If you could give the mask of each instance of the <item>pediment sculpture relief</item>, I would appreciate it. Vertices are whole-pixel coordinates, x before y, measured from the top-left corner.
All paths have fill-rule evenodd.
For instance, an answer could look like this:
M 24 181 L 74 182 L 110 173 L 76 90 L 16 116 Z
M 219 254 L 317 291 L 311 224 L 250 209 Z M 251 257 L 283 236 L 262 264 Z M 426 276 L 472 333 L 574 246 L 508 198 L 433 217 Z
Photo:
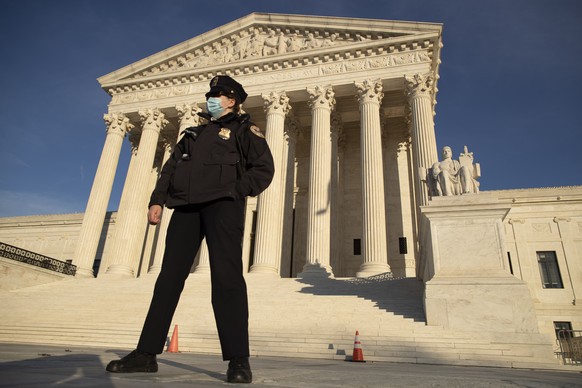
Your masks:
M 388 36 L 375 36 L 371 35 L 365 36 L 356 33 L 344 32 L 331 33 L 327 31 L 301 32 L 285 32 L 278 28 L 251 27 L 236 34 L 228 36 L 170 60 L 164 63 L 150 68 L 133 76 L 135 78 L 171 71 L 186 69 L 201 68 L 211 65 L 243 60 L 290 53 L 306 50 L 330 47 L 341 43 L 348 43 L 374 39 L 388 38 Z
M 459 195 L 479 192 L 479 183 L 477 180 L 481 176 L 479 164 L 474 162 L 473 152 L 468 152 L 467 146 L 464 147 L 464 152 L 460 154 L 459 160 L 452 159 L 452 148 L 446 145 L 442 150 L 442 160 L 433 164 L 431 168 L 426 171 L 426 182 L 431 196 L 444 196 Z

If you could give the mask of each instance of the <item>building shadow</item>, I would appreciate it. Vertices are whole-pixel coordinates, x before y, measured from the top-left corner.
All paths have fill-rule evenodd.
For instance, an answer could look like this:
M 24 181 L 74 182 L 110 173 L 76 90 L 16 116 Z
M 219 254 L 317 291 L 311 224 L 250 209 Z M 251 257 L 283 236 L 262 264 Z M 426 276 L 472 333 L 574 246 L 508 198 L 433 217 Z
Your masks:
M 11 361 L 0 363 L 0 387 L 15 387 L 20 386 L 24 387 L 71 386 L 95 386 L 106 388 L 115 386 L 111 380 L 99 356 L 94 354 L 81 354 L 53 355 L 49 353 L 38 353 L 38 357 L 23 360 Z
M 423 304 L 423 293 L 424 287 L 422 282 L 414 278 L 394 278 L 390 272 L 364 278 L 342 278 L 336 279 L 332 278 L 312 277 L 298 278 L 297 281 L 306 285 L 300 292 L 315 295 L 335 296 L 339 295 L 354 296 L 372 301 L 378 309 L 408 318 L 418 322 L 426 322 Z
M 36 357 L 14 361 L 0 362 L 0 387 L 37 387 L 60 386 L 65 387 L 74 386 L 108 388 L 118 387 L 125 384 L 139 386 L 162 386 L 168 381 L 178 382 L 185 374 L 189 382 L 192 377 L 205 375 L 221 384 L 226 380 L 226 374 L 213 371 L 176 361 L 172 355 L 162 354 L 157 360 L 160 367 L 160 373 L 110 373 L 105 370 L 106 365 L 110 360 L 119 359 L 127 354 L 128 350 L 105 350 L 105 354 L 111 354 L 110 358 L 102 353 L 97 354 L 83 353 L 61 348 L 48 349 L 44 346 L 26 345 L 8 345 L 2 348 L 3 357 L 12 354 L 21 355 L 35 352 L 30 349 L 40 349 Z

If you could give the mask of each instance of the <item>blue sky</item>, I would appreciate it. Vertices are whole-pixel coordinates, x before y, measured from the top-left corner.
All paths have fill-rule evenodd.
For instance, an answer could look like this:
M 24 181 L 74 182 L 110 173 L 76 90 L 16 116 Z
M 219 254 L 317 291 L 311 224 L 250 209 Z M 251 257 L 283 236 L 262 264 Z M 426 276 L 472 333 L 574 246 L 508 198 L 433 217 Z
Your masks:
M 456 158 L 466 143 L 482 169 L 481 188 L 485 190 L 582 185 L 582 123 L 582 1 L 550 0 L 401 0 L 249 1 L 225 0 L 210 2 L 187 0 L 0 0 L 0 48 L 2 53 L 0 79 L 0 217 L 26 215 L 84 212 L 105 137 L 104 115 L 110 97 L 98 86 L 97 78 L 160 51 L 253 12 L 266 12 L 444 23 L 442 60 L 438 87 L 435 128 L 438 146 L 451 145 Z M 129 157 L 129 146 L 125 142 L 108 210 L 117 210 Z

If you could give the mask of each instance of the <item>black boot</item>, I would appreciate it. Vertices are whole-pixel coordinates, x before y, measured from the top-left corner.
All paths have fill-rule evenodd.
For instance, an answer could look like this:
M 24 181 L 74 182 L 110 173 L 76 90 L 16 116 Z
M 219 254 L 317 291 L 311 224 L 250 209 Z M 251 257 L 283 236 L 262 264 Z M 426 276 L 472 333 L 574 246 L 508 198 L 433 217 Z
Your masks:
M 156 355 L 140 351 L 136 349 L 121 359 L 112 361 L 107 365 L 106 370 L 110 372 L 120 373 L 143 372 L 158 372 L 158 367 L 156 359 Z
M 227 383 L 252 383 L 252 374 L 249 362 L 247 357 L 238 357 L 230 360 L 227 372 Z

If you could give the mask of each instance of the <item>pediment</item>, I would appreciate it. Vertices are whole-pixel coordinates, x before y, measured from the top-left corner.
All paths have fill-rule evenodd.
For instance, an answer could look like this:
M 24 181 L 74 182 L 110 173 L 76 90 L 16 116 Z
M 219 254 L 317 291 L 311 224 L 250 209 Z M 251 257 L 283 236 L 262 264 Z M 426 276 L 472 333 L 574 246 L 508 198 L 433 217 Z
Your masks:
M 145 82 L 161 85 L 179 84 L 187 80 L 194 81 L 197 73 L 207 73 L 201 78 L 207 78 L 209 74 L 226 73 L 237 69 L 235 73 L 243 73 L 264 68 L 274 69 L 290 67 L 313 59 L 326 62 L 340 59 L 341 55 L 360 56 L 372 52 L 386 52 L 413 51 L 417 49 L 431 49 L 440 38 L 441 24 L 348 18 L 253 13 L 139 61 L 97 79 L 105 89 L 133 85 Z

